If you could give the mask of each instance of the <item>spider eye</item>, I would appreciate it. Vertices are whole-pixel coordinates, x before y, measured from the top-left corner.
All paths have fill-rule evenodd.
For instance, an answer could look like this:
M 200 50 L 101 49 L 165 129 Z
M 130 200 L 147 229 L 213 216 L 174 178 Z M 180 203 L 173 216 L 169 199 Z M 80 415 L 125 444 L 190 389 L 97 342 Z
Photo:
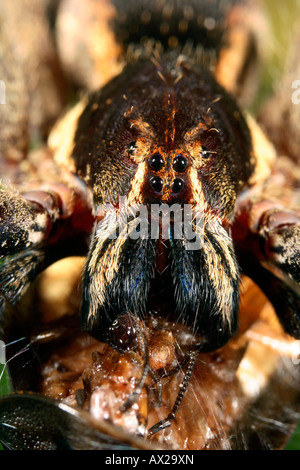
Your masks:
M 151 178 L 150 183 L 151 187 L 155 192 L 160 193 L 162 191 L 163 187 L 163 182 L 161 178 L 155 176 Z
M 137 143 L 136 141 L 132 141 L 128 146 L 127 148 L 127 152 L 129 156 L 132 156 L 135 152 L 137 148 Z
M 185 171 L 188 165 L 188 163 L 187 159 L 183 155 L 179 154 L 174 158 L 173 163 L 173 168 L 176 172 L 180 172 L 181 173 Z
M 151 169 L 155 171 L 159 171 L 163 168 L 164 164 L 164 161 L 162 157 L 159 153 L 155 153 L 149 157 L 148 162 Z
M 200 153 L 201 157 L 205 159 L 209 158 L 210 154 L 210 152 L 205 146 L 201 146 L 201 150 Z
M 181 192 L 183 190 L 184 186 L 184 182 L 183 180 L 179 178 L 175 178 L 172 184 L 172 192 L 177 194 Z

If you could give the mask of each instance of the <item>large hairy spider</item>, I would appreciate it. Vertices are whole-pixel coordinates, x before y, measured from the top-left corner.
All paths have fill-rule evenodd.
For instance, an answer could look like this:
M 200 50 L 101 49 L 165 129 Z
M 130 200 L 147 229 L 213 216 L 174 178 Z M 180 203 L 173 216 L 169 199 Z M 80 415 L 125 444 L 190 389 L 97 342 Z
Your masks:
M 290 119 L 292 128 L 292 104 L 275 96 L 284 116 L 275 118 L 272 100 L 260 113 L 260 120 L 272 143 L 245 109 L 253 102 L 261 55 L 260 36 L 267 36 L 266 19 L 254 1 L 178 1 L 64 0 L 23 2 L 20 9 L 5 1 L 1 19 L 1 80 L 6 83 L 6 105 L 2 105 L 0 215 L 0 308 L 3 345 L 15 340 L 23 366 L 21 374 L 14 352 L 10 353 L 12 383 L 15 392 L 0 399 L 0 441 L 8 448 L 96 448 L 119 447 L 180 449 L 282 447 L 297 420 L 300 384 L 296 349 L 300 338 L 300 243 L 298 146 L 290 147 L 284 140 L 291 138 L 284 126 Z M 80 285 L 80 301 L 59 318 L 47 309 L 47 322 L 41 312 L 41 297 L 51 289 L 46 275 L 54 264 L 60 284 L 69 280 L 76 300 Z M 286 431 L 276 429 L 268 436 L 263 424 L 272 419 L 285 423 Z M 80 99 L 54 126 L 73 90 Z M 85 259 L 80 280 L 72 277 L 71 268 L 83 255 Z M 34 20 L 38 27 L 34 40 L 22 43 Z M 57 261 L 66 258 L 72 263 L 64 270 Z M 22 16 L 23 26 L 17 30 L 18 15 Z M 50 306 L 54 311 L 60 307 L 53 299 Z

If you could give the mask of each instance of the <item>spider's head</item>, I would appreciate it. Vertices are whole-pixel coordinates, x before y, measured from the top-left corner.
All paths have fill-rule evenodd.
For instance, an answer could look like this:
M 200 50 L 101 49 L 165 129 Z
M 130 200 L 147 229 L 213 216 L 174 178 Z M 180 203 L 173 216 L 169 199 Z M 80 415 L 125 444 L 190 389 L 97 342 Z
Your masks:
M 99 222 L 96 227 L 85 270 L 82 315 L 83 324 L 92 334 L 105 339 L 113 323 L 129 312 L 141 318 L 148 312 L 164 314 L 164 302 L 167 298 L 176 317 L 188 325 L 199 338 L 198 346 L 202 349 L 215 349 L 227 341 L 236 328 L 239 291 L 239 272 L 229 231 L 237 194 L 245 187 L 253 171 L 251 141 L 248 129 L 241 113 L 231 97 L 217 84 L 210 74 L 181 58 L 174 60 L 168 56 L 159 62 L 149 61 L 126 70 L 100 93 L 94 96 L 81 117 L 74 156 L 78 173 L 93 190 L 95 209 Z

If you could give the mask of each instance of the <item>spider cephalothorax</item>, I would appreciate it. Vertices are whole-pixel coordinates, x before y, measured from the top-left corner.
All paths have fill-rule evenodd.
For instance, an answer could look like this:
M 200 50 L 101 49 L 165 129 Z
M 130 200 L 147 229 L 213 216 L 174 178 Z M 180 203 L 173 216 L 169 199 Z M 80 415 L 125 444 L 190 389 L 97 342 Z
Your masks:
M 82 320 L 88 330 L 101 338 L 106 338 L 108 329 L 114 320 L 129 311 L 144 318 L 153 277 L 158 263 L 156 246 L 160 235 L 153 230 L 153 210 L 163 205 L 173 213 L 176 207 L 181 215 L 185 235 L 180 238 L 176 232 L 180 220 L 175 218 L 164 233 L 167 264 L 171 264 L 168 282 L 168 295 L 173 299 L 176 316 L 191 326 L 200 337 L 198 346 L 202 349 L 214 349 L 225 343 L 236 329 L 239 291 L 239 271 L 228 229 L 233 214 L 236 197 L 249 183 L 255 164 L 250 135 L 244 117 L 232 99 L 203 68 L 195 66 L 184 57 L 178 57 L 173 54 L 160 60 L 146 61 L 131 68 L 98 94 L 94 95 L 80 119 L 74 151 L 75 165 L 78 173 L 93 189 L 95 213 L 105 204 L 111 204 L 111 208 L 97 225 L 86 268 Z M 184 224 L 184 212 L 191 211 L 191 240 L 187 238 L 187 218 Z M 137 234 L 137 225 L 144 224 L 146 229 Z M 146 215 L 141 208 L 137 212 L 137 205 L 145 207 Z M 161 277 L 161 283 L 166 282 L 166 275 Z

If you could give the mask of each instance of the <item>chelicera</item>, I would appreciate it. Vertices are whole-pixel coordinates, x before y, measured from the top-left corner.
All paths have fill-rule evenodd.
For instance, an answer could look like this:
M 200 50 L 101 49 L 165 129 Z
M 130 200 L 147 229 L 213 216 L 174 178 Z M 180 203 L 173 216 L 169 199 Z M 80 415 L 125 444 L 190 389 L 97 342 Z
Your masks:
M 217 72 L 213 74 L 202 64 L 175 49 L 135 60 L 111 81 L 74 108 L 71 114 L 75 130 L 66 137 L 71 143 L 61 159 L 62 144 L 55 156 L 61 169 L 60 180 L 20 194 L 2 188 L 0 193 L 1 213 L 1 264 L 0 277 L 3 303 L 17 304 L 28 284 L 47 266 L 66 253 L 88 252 L 83 274 L 80 316 L 81 327 L 92 336 L 123 353 L 140 350 L 144 360 L 141 377 L 137 378 L 137 386 L 121 409 L 124 413 L 142 392 L 148 374 L 157 372 L 149 364 L 147 322 L 164 320 L 173 324 L 179 324 L 189 332 L 189 342 L 184 343 L 182 365 L 188 363 L 183 387 L 168 418 L 152 428 L 152 433 L 159 431 L 170 424 L 175 415 L 199 354 L 219 350 L 231 340 L 238 327 L 241 270 L 253 278 L 270 299 L 285 330 L 295 338 L 300 338 L 299 297 L 299 221 L 297 213 L 291 213 L 261 199 L 252 199 L 252 190 L 271 174 L 274 157 L 273 148 L 267 144 L 262 153 L 256 142 L 256 126 L 241 110 L 235 99 L 220 82 Z M 161 231 L 165 223 L 163 210 L 168 212 L 167 230 Z M 164 367 L 173 373 L 173 362 L 167 360 Z M 288 302 L 278 301 L 281 293 L 287 294 Z M 85 245 L 87 234 L 91 237 L 88 251 Z M 154 206 L 157 210 L 155 219 L 152 210 Z M 165 311 L 165 298 L 170 307 Z M 190 218 L 184 219 L 186 209 Z M 272 293 L 273 284 L 277 291 Z

